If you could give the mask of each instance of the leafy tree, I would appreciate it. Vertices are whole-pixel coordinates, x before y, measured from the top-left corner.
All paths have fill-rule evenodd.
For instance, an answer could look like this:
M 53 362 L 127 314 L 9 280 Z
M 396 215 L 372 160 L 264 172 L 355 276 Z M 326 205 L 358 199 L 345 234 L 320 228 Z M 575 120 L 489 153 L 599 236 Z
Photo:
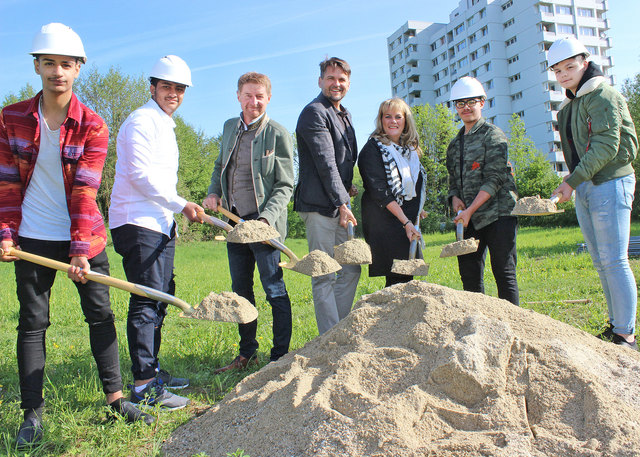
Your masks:
M 510 120 L 509 159 L 512 166 L 518 191 L 519 197 L 532 196 L 539 195 L 546 199 L 561 182 L 561 178 L 554 173 L 550 165 L 542 155 L 536 148 L 532 140 L 527 136 L 524 122 L 517 114 L 513 114 Z
M 626 79 L 622 87 L 621 92 L 627 100 L 628 107 L 635 126 L 636 135 L 640 140 L 640 73 L 637 73 L 634 78 Z M 633 201 L 632 215 L 636 217 L 640 216 L 640 185 L 636 185 L 634 203 Z M 633 163 L 634 168 L 636 171 L 640 170 L 640 155 L 639 153 Z
M 145 103 L 149 98 L 149 84 L 143 76 L 134 77 L 123 74 L 119 67 L 111 67 L 106 74 L 101 74 L 95 65 L 81 71 L 80 77 L 74 84 L 74 92 L 82 102 L 101 116 L 109 128 L 109 138 L 108 153 L 103 172 L 102 181 L 97 197 L 97 203 L 104 217 L 108 219 L 108 209 L 110 202 L 110 197 L 115 176 L 116 146 L 117 135 L 121 125 L 130 113 Z
M 450 216 L 446 197 L 448 193 L 448 173 L 446 167 L 446 151 L 450 142 L 457 132 L 453 113 L 442 105 L 432 106 L 428 104 L 413 106 L 412 110 L 420 140 L 420 146 L 423 152 L 421 160 L 427 174 L 426 183 L 427 194 L 425 209 L 430 215 L 421 224 L 422 229 L 426 231 L 434 231 L 439 229 L 441 221 Z
M 32 98 L 37 94 L 35 90 L 28 82 L 24 87 L 19 90 L 18 95 L 11 92 L 5 96 L 2 102 L 1 107 L 3 108 L 11 104 L 17 103 L 17 102 Z

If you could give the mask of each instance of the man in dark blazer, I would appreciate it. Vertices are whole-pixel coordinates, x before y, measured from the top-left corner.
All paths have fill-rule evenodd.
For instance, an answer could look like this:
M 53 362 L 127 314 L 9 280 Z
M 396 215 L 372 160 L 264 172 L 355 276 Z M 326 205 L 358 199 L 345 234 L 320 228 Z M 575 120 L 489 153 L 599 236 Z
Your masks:
M 299 158 L 299 177 L 294 196 L 294 210 L 298 211 L 306 226 L 306 234 L 310 251 L 319 249 L 332 256 L 334 247 L 347 240 L 347 221 L 358 224 L 350 208 L 350 197 L 358 193 L 353 183 L 353 170 L 357 157 L 356 139 L 350 113 L 340 102 L 349 90 L 351 70 L 347 62 L 335 57 L 321 61 L 319 83 L 322 93 L 305 107 L 299 117 L 296 129 Z M 346 265 L 337 273 L 312 278 L 312 287 L 317 325 L 320 334 L 326 332 L 350 312 L 360 274 L 360 266 Z

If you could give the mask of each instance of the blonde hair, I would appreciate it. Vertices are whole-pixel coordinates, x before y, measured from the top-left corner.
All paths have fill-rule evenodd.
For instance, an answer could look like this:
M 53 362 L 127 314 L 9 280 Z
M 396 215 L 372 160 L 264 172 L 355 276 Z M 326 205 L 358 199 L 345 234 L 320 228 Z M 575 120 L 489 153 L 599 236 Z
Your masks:
M 375 121 L 376 128 L 370 136 L 378 140 L 384 144 L 390 144 L 392 141 L 384 131 L 382 120 L 385 113 L 390 110 L 397 109 L 403 113 L 405 120 L 404 128 L 399 140 L 400 146 L 405 147 L 413 147 L 419 155 L 417 156 L 422 156 L 422 152 L 419 146 L 419 138 L 415 122 L 410 108 L 404 100 L 396 97 L 383 101 L 380 105 Z

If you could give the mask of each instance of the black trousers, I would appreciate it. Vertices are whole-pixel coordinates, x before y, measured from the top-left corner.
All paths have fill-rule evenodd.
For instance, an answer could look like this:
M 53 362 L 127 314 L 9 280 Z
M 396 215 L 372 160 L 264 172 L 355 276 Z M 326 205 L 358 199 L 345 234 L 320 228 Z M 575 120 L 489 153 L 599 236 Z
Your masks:
M 43 391 L 43 380 L 46 355 L 45 336 L 50 323 L 49 316 L 49 303 L 51 291 L 56 275 L 56 270 L 23 260 L 14 262 L 18 297 L 20 305 L 17 344 L 17 355 L 21 394 L 21 409 L 38 408 L 44 406 Z M 97 366 L 104 393 L 114 393 L 122 389 L 117 339 L 113 313 L 111 309 L 108 286 L 91 281 L 85 284 L 74 282 L 79 294 L 82 311 L 89 326 L 90 347 Z M 20 237 L 19 244 L 24 251 L 67 263 L 71 260 L 68 255 L 70 243 L 66 241 L 45 241 Z M 109 266 L 107 252 L 103 251 L 89 261 L 92 271 L 109 275 Z
M 517 217 L 511 216 L 504 216 L 479 230 L 475 229 L 471 221 L 465 231 L 463 238 L 467 239 L 472 237 L 480 241 L 478 250 L 474 253 L 458 256 L 459 270 L 465 291 L 479 292 L 484 293 L 484 272 L 487 247 L 490 254 L 491 266 L 496 282 L 499 297 L 519 306 L 519 293 L 516 276 L 517 254 L 516 247 Z

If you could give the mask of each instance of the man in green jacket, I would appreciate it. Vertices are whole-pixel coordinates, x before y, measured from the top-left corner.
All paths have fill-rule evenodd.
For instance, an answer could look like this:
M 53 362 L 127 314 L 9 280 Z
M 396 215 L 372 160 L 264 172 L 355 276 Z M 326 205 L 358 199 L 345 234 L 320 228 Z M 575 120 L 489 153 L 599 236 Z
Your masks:
M 630 218 L 635 186 L 635 174 L 631 163 L 637 154 L 638 144 L 634 125 L 625 100 L 620 93 L 610 86 L 600 69 L 592 62 L 586 60 L 589 54 L 585 46 L 572 36 L 555 40 L 548 53 L 548 63 L 567 95 L 558 113 L 558 121 L 564 157 L 570 172 L 554 192 L 560 197 L 559 202 L 568 201 L 575 189 L 576 215 L 594 265 L 599 275 L 608 307 L 609 323 L 598 336 L 615 344 L 638 349 L 634 334 L 635 328 L 637 301 L 636 282 L 628 261 L 628 247 L 630 231 Z
M 204 207 L 215 211 L 222 205 L 245 220 L 259 220 L 274 227 L 284 241 L 287 230 L 287 206 L 293 191 L 294 182 L 292 138 L 285 128 L 267 116 L 266 108 L 271 98 L 271 83 L 267 75 L 251 72 L 239 77 L 237 94 L 242 110 L 240 117 L 229 119 L 224 126 L 220 153 L 216 161 Z M 255 305 L 253 286 L 254 269 L 257 264 L 262 284 L 273 315 L 273 344 L 270 360 L 274 361 L 288 352 L 292 329 L 291 304 L 283 279 L 283 271 L 279 265 L 280 252 L 270 246 L 262 243 L 251 243 L 247 244 L 227 243 L 229 263 L 233 291 Z M 246 324 L 239 324 L 240 344 L 240 354 L 227 366 L 217 369 L 217 374 L 232 369 L 244 368 L 250 363 L 257 363 L 258 343 L 256 339 L 257 321 Z
M 464 237 L 480 240 L 477 252 L 457 257 L 464 290 L 484 293 L 483 276 L 487 247 L 490 253 L 492 270 L 495 278 L 499 297 L 519 306 L 519 293 L 516 275 L 517 252 L 516 247 L 517 217 L 510 215 L 517 199 L 515 183 L 507 157 L 507 138 L 499 128 L 482 118 L 482 110 L 486 96 L 481 83 L 474 78 L 463 77 L 452 87 L 450 99 L 454 104 L 464 126 L 448 146 L 446 164 L 449 175 L 449 200 L 453 210 L 457 215 L 453 222 L 462 221 L 465 228 Z

